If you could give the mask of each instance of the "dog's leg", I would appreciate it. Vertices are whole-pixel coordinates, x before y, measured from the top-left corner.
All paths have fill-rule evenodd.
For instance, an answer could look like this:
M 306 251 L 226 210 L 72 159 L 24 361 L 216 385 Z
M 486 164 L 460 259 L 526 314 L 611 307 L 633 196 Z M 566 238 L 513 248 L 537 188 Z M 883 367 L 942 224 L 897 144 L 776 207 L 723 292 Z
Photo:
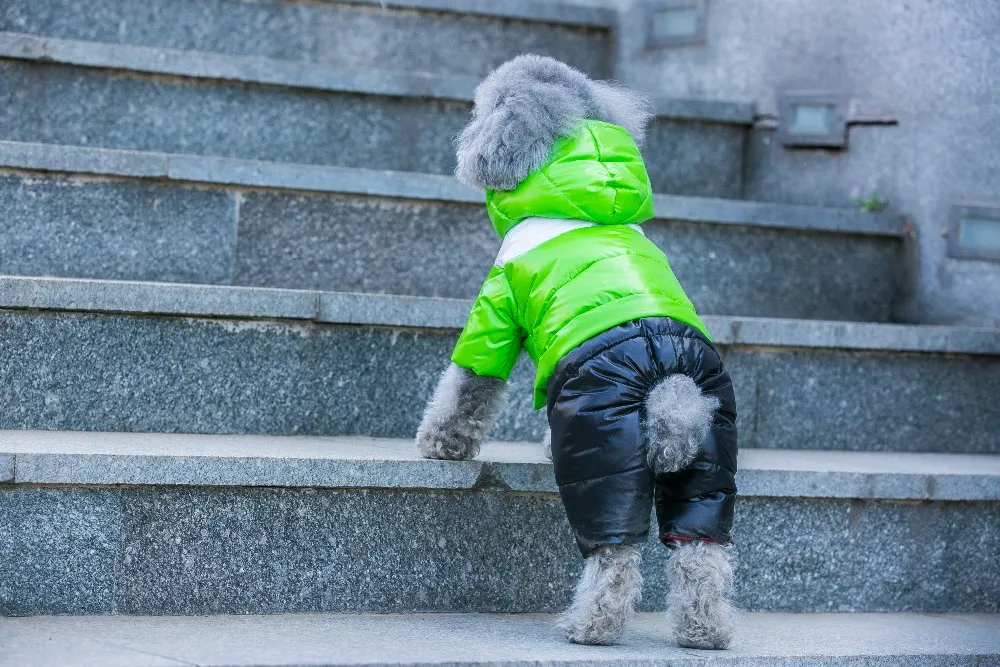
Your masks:
M 416 436 L 416 443 L 421 455 L 427 458 L 461 460 L 474 458 L 479 452 L 482 444 L 496 420 L 502 407 L 506 382 L 499 378 L 478 376 L 474 372 L 452 363 L 443 374 L 427 406 Z
M 692 541 L 679 544 L 674 550 L 668 564 L 668 582 L 670 587 L 667 602 L 667 612 L 677 644 L 682 647 L 702 649 L 726 649 L 731 642 L 736 612 L 729 600 L 733 572 L 727 548 L 711 542 Z
M 544 457 L 551 462 L 553 458 L 552 452 L 551 437 L 551 430 L 546 428 L 546 432 L 543 438 L 542 444 Z
M 667 377 L 652 388 L 645 401 L 646 413 L 644 427 L 648 443 L 647 458 L 650 466 L 656 474 L 674 472 L 684 469 L 695 459 L 713 422 L 714 415 L 720 404 L 718 398 L 705 395 L 691 378 L 681 373 Z
M 634 607 L 641 597 L 642 577 L 640 570 L 641 556 L 637 548 L 629 545 L 610 545 L 600 547 L 587 557 L 581 578 L 575 590 L 572 605 L 558 618 L 558 624 L 565 632 L 568 639 L 573 643 L 597 645 L 611 645 L 619 640 L 627 623 L 634 614 Z

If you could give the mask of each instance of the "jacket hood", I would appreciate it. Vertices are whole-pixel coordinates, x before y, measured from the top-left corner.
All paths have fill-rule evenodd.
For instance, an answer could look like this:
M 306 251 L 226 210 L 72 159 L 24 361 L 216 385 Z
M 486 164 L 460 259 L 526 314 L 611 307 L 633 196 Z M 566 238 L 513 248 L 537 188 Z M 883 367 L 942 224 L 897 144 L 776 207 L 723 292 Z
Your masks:
M 603 225 L 639 224 L 654 216 L 651 184 L 638 146 L 625 128 L 596 120 L 584 120 L 575 131 L 555 142 L 547 162 L 531 173 L 513 190 L 486 190 L 486 201 L 488 214 L 498 235 L 502 237 L 521 221 L 533 217 L 583 220 Z

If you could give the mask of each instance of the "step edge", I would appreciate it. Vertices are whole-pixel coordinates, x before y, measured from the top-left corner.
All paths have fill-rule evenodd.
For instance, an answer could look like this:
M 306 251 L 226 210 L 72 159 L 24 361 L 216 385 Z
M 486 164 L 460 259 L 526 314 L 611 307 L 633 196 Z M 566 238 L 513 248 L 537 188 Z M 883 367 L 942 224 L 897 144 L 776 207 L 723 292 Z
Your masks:
M 0 276 L 0 309 L 232 319 L 302 320 L 320 323 L 454 331 L 462 329 L 473 301 L 460 299 L 271 288 L 43 277 Z M 703 319 L 709 328 L 717 345 L 853 350 L 877 352 L 945 353 L 992 356 L 1000 355 L 1000 329 L 749 317 L 704 315 Z
M 6 483 L 85 486 L 133 485 L 160 486 L 405 489 L 466 491 L 484 489 L 482 480 L 489 479 L 489 489 L 529 493 L 558 493 L 549 463 L 543 459 L 537 443 L 487 443 L 480 459 L 468 461 L 439 461 L 420 458 L 410 440 L 360 437 L 231 436 L 123 433 L 19 431 L 0 431 L 0 461 L 13 459 L 13 473 Z M 1000 455 L 768 450 L 742 450 L 741 469 L 737 477 L 741 496 L 889 501 L 1000 502 Z M 785 465 L 769 465 L 780 458 Z
M 637 612 L 623 646 L 610 649 L 554 643 L 556 614 L 532 612 L 447 611 L 443 612 L 377 612 L 354 610 L 269 613 L 213 613 L 206 617 L 114 613 L 43 615 L 5 619 L 15 646 L 45 647 L 73 645 L 81 638 L 100 637 L 126 651 L 152 648 L 180 664 L 267 666 L 285 664 L 270 657 L 275 649 L 305 644 L 306 658 L 293 651 L 295 664 L 334 667 L 436 667 L 677 667 L 753 665 L 757 667 L 856 667 L 860 665 L 940 667 L 988 667 L 1000 653 L 1000 614 L 981 612 L 833 612 L 741 611 L 732 651 L 712 652 L 679 648 L 669 640 L 669 621 L 662 611 Z M 213 648 L 202 658 L 196 648 L 207 644 Z M 457 638 L 457 645 L 440 644 L 444 636 Z M 400 641 L 411 650 L 400 655 Z M 509 643 L 513 637 L 519 640 L 514 651 Z M 228 656 L 221 661 L 212 657 L 219 654 Z
M 475 204 L 484 203 L 484 193 L 464 185 L 450 176 L 409 172 L 165 153 L 0 140 L 0 167 L 65 174 L 165 180 L 175 182 L 365 196 L 375 196 Z M 654 194 L 655 220 L 811 232 L 900 238 L 903 234 L 903 218 L 895 214 L 859 212 L 855 210 L 677 195 Z
M 469 103 L 481 78 L 463 75 L 437 75 L 385 70 L 345 70 L 308 62 L 134 45 L 48 37 L 14 32 L 0 32 L 0 59 L 5 59 L 187 78 L 226 81 L 345 93 L 437 99 Z M 755 116 L 755 108 L 751 103 L 679 98 L 658 98 L 654 103 L 654 112 L 659 118 L 751 126 Z
M 597 28 L 609 30 L 615 27 L 618 14 L 613 10 L 600 7 L 590 7 L 561 2 L 550 2 L 542 4 L 521 0 L 506 0 L 502 3 L 497 3 L 490 0 L 343 0 L 344 4 L 354 4 L 379 7 L 390 7 L 502 18 L 538 23 Z

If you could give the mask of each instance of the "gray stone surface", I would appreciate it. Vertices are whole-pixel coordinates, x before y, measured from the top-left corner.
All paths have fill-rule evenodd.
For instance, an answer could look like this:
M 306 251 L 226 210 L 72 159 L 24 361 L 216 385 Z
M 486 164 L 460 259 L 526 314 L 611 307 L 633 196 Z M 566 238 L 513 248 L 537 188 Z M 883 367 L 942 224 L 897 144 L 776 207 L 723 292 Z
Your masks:
M 478 78 L 468 76 L 444 76 L 386 70 L 372 71 L 337 69 L 311 63 L 223 54 L 73 40 L 64 40 L 31 36 L 18 33 L 0 33 L 0 57 L 144 73 L 282 86 L 320 91 L 424 97 L 466 101 L 470 100 Z
M 744 407 L 741 423 L 741 444 L 773 448 L 921 451 L 945 451 L 979 453 L 998 452 L 997 409 L 987 397 L 1000 393 L 1000 363 L 997 357 L 985 357 L 833 350 L 783 349 L 759 349 L 722 346 L 723 354 L 736 386 L 738 404 Z
M 470 310 L 469 301 L 454 299 L 411 297 L 392 295 L 379 295 L 325 292 L 320 294 L 316 321 L 337 324 L 351 324 L 413 327 L 438 329 L 443 328 L 453 328 L 455 322 L 464 322 Z
M 398 8 L 367 7 L 344 3 L 272 2 L 249 3 L 226 0 L 163 2 L 140 2 L 136 0 L 101 0 L 84 7 L 68 0 L 9 6 L 0 11 L 0 30 L 52 37 L 335 64 L 340 68 L 364 70 L 373 69 L 481 76 L 503 61 L 524 52 L 552 55 L 599 77 L 610 74 L 610 40 L 603 26 L 569 25 L 564 23 L 600 19 L 597 12 L 562 6 L 543 12 L 545 6 L 534 3 L 481 3 L 474 14 L 438 12 L 431 2 L 430 12 Z M 534 22 L 535 16 L 562 24 Z
M 64 613 L 86 614 L 108 612 L 113 604 L 119 513 L 117 492 L 108 490 L 20 488 L 0 487 L 0 560 L 5 564 L 0 570 L 0 615 L 22 615 Z
M 85 491 L 39 487 L 10 491 L 32 497 L 31 514 L 21 519 L 44 523 L 45 544 L 70 542 L 85 527 L 98 523 L 101 545 L 117 543 L 117 551 L 43 552 L 49 568 L 97 587 L 112 569 L 114 597 L 88 597 L 88 613 L 165 614 L 266 613 L 318 611 L 491 611 L 496 612 L 557 611 L 567 603 L 580 563 L 557 494 L 480 491 L 287 489 L 286 488 L 132 487 Z M 998 611 L 1000 571 L 993 555 L 1000 546 L 996 502 L 911 502 L 783 499 L 743 496 L 738 504 L 735 530 L 738 602 L 747 610 L 824 611 Z M 22 573 L 18 590 L 34 592 L 11 600 L 6 613 L 81 611 L 62 591 L 36 585 L 49 571 L 35 567 Z M 646 545 L 644 610 L 662 609 L 665 593 L 663 571 L 667 550 L 652 541 Z M 96 517 L 63 511 L 58 495 L 84 494 L 94 498 Z M 25 537 L 8 530 L 0 534 L 0 549 L 18 554 Z
M 561 506 L 551 498 L 480 493 L 288 491 L 264 489 L 218 493 L 206 490 L 138 490 L 122 494 L 122 543 L 118 606 L 122 613 L 205 613 L 337 610 L 371 611 L 410 610 L 501 611 L 550 610 L 556 581 L 564 581 L 577 564 L 565 529 L 553 530 L 564 523 Z M 529 558 L 532 564 L 531 582 L 509 578 Z
M 743 125 L 658 119 L 649 126 L 646 142 L 643 147 L 643 154 L 654 192 L 661 193 L 695 195 L 709 197 L 738 198 L 742 196 L 743 184 L 743 162 L 744 144 L 747 131 Z
M 755 128 L 748 134 L 746 158 L 747 181 L 744 193 L 747 198 L 759 201 L 838 207 L 850 206 L 853 191 L 864 199 L 875 190 L 894 212 L 908 212 L 901 205 L 899 188 L 895 176 L 890 171 L 895 159 L 895 145 L 902 130 L 897 126 L 850 126 L 848 132 L 849 149 L 844 151 L 801 148 L 789 151 L 780 144 L 774 128 Z
M 10 481 L 25 484 L 116 485 L 255 486 L 412 489 L 474 489 L 488 482 L 494 488 L 523 492 L 557 492 L 550 465 L 544 458 L 539 443 L 488 443 L 474 461 L 448 462 L 420 459 L 411 439 L 379 439 L 363 437 L 322 438 L 302 436 L 234 436 L 216 435 L 42 431 L 0 431 L 0 450 L 11 463 Z M 899 500 L 1000 501 L 1000 456 L 948 454 L 744 449 L 740 453 L 739 488 L 743 496 Z
M 409 172 L 282 163 L 187 155 L 166 155 L 167 168 L 164 175 L 172 180 L 242 186 L 257 186 L 274 189 L 381 196 L 448 202 L 473 203 L 483 207 L 484 192 L 467 187 L 450 176 Z
M 208 315 L 214 317 L 313 319 L 318 316 L 320 295 L 315 292 L 288 290 L 154 283 L 0 277 L 0 301 L 6 308 L 20 308 L 93 312 L 125 312 L 135 314 Z M 430 312 L 436 302 L 430 300 L 425 304 Z
M 338 196 L 319 196 L 266 192 L 245 194 L 242 199 L 235 280 L 237 284 L 464 298 L 474 298 L 493 263 L 500 244 L 482 205 Z
M 414 432 L 425 401 L 450 356 L 454 333 L 266 322 L 7 312 L 0 317 L 5 328 L 0 385 L 9 387 L 0 419 L 4 428 L 64 428 L 85 430 L 301 434 L 358 434 L 406 436 Z M 529 413 L 531 370 L 522 363 L 500 433 L 506 440 L 526 435 L 540 438 L 544 416 Z
M 579 561 L 556 496 L 348 491 L 293 492 L 261 489 L 256 491 L 213 493 L 205 491 L 134 491 L 122 493 L 122 564 L 117 607 L 124 613 L 196 613 L 333 610 L 556 611 L 565 605 Z M 999 611 L 1000 572 L 991 556 L 1000 545 L 996 504 L 906 504 L 744 499 L 737 510 L 738 601 L 748 610 L 827 611 L 870 610 Z M 666 550 L 651 542 L 647 548 L 645 609 L 662 608 L 665 593 L 662 566 Z M 438 577 L 439 586 L 426 586 L 428 577 Z
M 463 185 L 451 177 L 430 174 L 234 159 L 194 155 L 170 154 L 0 140 L 0 165 L 20 169 L 111 175 L 127 177 L 162 177 L 175 181 L 245 186 L 332 193 L 376 195 L 414 199 L 483 204 L 483 193 Z M 654 201 L 657 218 L 662 220 L 881 236 L 899 238 L 904 236 L 903 216 L 883 213 L 864 213 L 852 208 L 778 204 L 765 202 L 655 194 Z
M 337 323 L 452 330 L 462 329 L 471 300 L 259 288 L 6 276 L 0 276 L 0 306 L 5 308 L 148 314 L 199 315 L 253 319 L 295 319 Z M 703 316 L 717 345 L 743 347 L 799 348 L 885 352 L 917 352 L 926 354 L 981 355 L 987 357 L 1000 355 L 1000 332 L 994 329 L 722 316 Z
M 613 28 L 616 20 L 616 2 L 609 3 L 604 0 L 512 0 L 502 3 L 496 3 L 489 0 L 358 0 L 353 4 L 360 4 L 384 7 L 393 7 L 476 15 L 481 15 L 569 25 L 579 25 L 597 28 Z
M 329 5 L 317 18 L 315 52 L 317 61 L 358 69 L 408 70 L 446 74 L 484 75 L 506 60 L 523 53 L 534 53 L 556 57 L 598 78 L 608 78 L 612 71 L 610 34 L 604 29 L 533 23 L 471 15 L 437 14 L 400 10 Z M 559 11 L 554 14 L 572 16 L 572 11 Z M 496 7 L 503 7 L 505 3 L 489 3 Z
M 748 126 L 753 123 L 756 114 L 754 105 L 736 102 L 727 102 L 715 100 L 689 99 L 670 97 L 660 97 L 653 100 L 655 113 L 662 118 L 697 120 L 702 120 L 708 122 L 729 123 Z
M 885 237 L 809 233 L 737 226 L 655 222 L 644 225 L 645 232 L 666 254 L 677 277 L 700 313 L 835 320 L 887 321 L 897 280 L 896 269 L 900 248 L 897 240 Z
M 977 610 L 995 612 L 1000 611 L 1000 575 L 991 554 L 1000 532 L 996 503 L 947 504 L 925 503 L 916 504 L 842 500 L 823 502 L 752 498 L 738 504 L 735 535 L 737 599 L 745 608 L 793 611 Z
M 1000 27 L 1000 6 L 992 0 L 950 0 L 914 3 L 862 0 L 746 3 L 741 0 L 713 0 L 709 12 L 707 45 L 688 49 L 645 50 L 642 43 L 644 16 L 640 3 L 627 13 L 620 33 L 619 76 L 636 86 L 671 96 L 753 101 L 763 114 L 774 114 L 780 89 L 829 89 L 847 92 L 859 106 L 898 120 L 898 126 L 851 127 L 847 152 L 780 149 L 774 145 L 772 132 L 761 132 L 750 148 L 746 176 L 746 195 L 786 201 L 841 203 L 857 188 L 864 197 L 876 188 L 894 209 L 910 216 L 913 240 L 910 290 L 897 309 L 896 317 L 904 321 L 1000 326 L 1000 263 L 947 257 L 945 236 L 950 205 L 965 202 L 997 203 L 1000 160 L 1000 109 L 995 92 L 1000 84 L 997 32 Z
M 610 648 L 566 644 L 553 628 L 554 618 L 540 615 L 481 615 L 477 614 L 421 615 L 312 614 L 277 616 L 221 616 L 209 618 L 159 617 L 46 617 L 0 620 L 11 648 L 0 659 L 2 666 L 33 667 L 56 663 L 70 667 L 94 664 L 135 667 L 181 664 L 140 654 L 148 651 L 206 667 L 374 665 L 407 664 L 492 667 L 613 665 L 619 667 L 697 667 L 704 665 L 783 667 L 793 664 L 809 667 L 855 667 L 874 663 L 886 667 L 992 667 L 1000 658 L 999 625 L 994 615 L 842 614 L 812 614 L 804 615 L 752 613 L 741 616 L 733 648 L 723 654 L 679 649 L 671 644 L 662 615 L 642 614 L 634 621 L 621 646 Z
M 468 119 L 468 103 L 425 99 L 428 89 L 411 81 L 375 89 L 376 94 L 336 90 L 372 90 L 372 86 L 335 83 L 336 91 L 243 84 L 242 80 L 274 80 L 259 74 L 233 75 L 239 82 L 124 74 L 52 64 L 27 60 L 0 60 L 0 127 L 6 127 L 0 139 L 281 161 L 450 174 L 454 165 L 452 140 Z M 654 190 L 670 194 L 739 197 L 742 189 L 742 155 L 746 128 L 741 125 L 662 119 L 652 125 L 644 152 Z M 148 70 L 161 63 L 156 54 L 149 54 Z M 405 91 L 409 97 L 397 97 L 411 84 L 420 88 Z
M 92 636 L 85 636 L 76 632 L 58 632 L 43 639 L 31 630 L 25 631 L 12 625 L 12 619 L 0 619 L 0 626 L 5 634 L 4 654 L 0 659 L 0 665 L 24 667 L 48 667 L 53 664 L 68 667 L 98 665 L 102 667 L 184 667 L 190 664 L 150 654 L 145 651 L 123 647 Z M 40 619 L 45 617 L 32 617 Z
M 653 195 L 657 218 L 667 220 L 697 222 L 711 221 L 716 223 L 743 226 L 756 226 L 809 231 L 822 231 L 901 238 L 904 234 L 904 221 L 901 216 L 883 213 L 866 213 L 850 208 L 824 207 L 782 204 L 755 201 L 716 199 L 667 195 Z
M 64 178 L 37 178 L 0 174 L 0 208 L 4 213 L 4 232 L 0 237 L 0 273 L 133 280 L 154 280 L 209 283 L 228 283 L 232 281 L 236 238 L 237 205 L 232 193 L 148 183 L 124 182 L 101 182 Z
M 26 173 L 0 177 L 0 207 L 8 212 L 8 232 L 0 241 L 0 272 L 12 275 L 166 281 L 463 298 L 475 297 L 500 245 L 480 204 L 332 194 L 317 194 L 166 185 L 148 182 L 102 182 Z M 746 211 L 747 225 L 654 221 L 645 226 L 646 234 L 666 252 L 682 284 L 701 312 L 714 314 L 877 321 L 887 320 L 893 295 L 898 241 L 885 236 L 812 233 L 753 227 L 753 211 Z M 716 200 L 672 200 L 664 208 L 690 218 L 720 210 L 728 224 L 737 218 Z M 251 180 L 255 162 L 237 165 L 233 180 Z M 382 190 L 407 190 L 409 184 L 396 182 L 391 174 Z M 404 320 L 374 323 L 413 324 L 413 318 Z M 784 223 L 781 213 L 764 219 Z
M 71 146 L 1 140 L 0 145 L 0 165 L 7 167 L 82 174 L 121 175 L 133 177 L 167 177 L 169 156 L 157 153 L 94 148 L 81 146 Z
M 247 86 L 213 81 L 125 75 L 87 69 L 0 60 L 0 125 L 5 139 L 259 159 L 441 173 L 452 171 L 454 158 L 449 139 L 462 128 L 467 116 L 467 105 L 419 99 L 340 94 L 262 86 Z
M 285 322 L 17 311 L 5 311 L 0 318 L 5 335 L 0 343 L 0 386 L 9 387 L 0 418 L 1 428 L 284 434 L 364 435 L 409 437 L 415 430 L 425 401 L 449 357 L 456 336 L 449 330 L 381 328 Z M 838 349 L 782 348 L 763 340 L 754 344 L 720 346 L 737 387 L 742 445 L 773 448 L 932 451 L 984 453 L 997 451 L 996 406 L 983 398 L 1000 393 L 1000 357 L 855 351 Z M 524 358 L 513 374 L 508 404 L 494 436 L 503 439 L 540 440 L 545 414 L 529 411 L 533 370 Z
M 972 328 L 803 320 L 705 316 L 705 321 L 713 334 L 713 340 L 720 345 L 783 347 L 892 352 L 944 353 L 995 356 L 1000 352 L 1000 332 L 990 328 Z

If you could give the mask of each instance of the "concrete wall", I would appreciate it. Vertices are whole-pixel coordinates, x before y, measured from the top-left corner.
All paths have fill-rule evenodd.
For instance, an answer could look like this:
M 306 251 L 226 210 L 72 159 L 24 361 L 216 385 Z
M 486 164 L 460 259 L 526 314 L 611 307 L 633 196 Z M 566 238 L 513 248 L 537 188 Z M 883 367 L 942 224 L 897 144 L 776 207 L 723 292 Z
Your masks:
M 619 33 L 617 77 L 659 95 L 755 102 L 763 117 L 776 114 L 777 91 L 783 87 L 839 89 L 849 92 L 861 111 L 888 112 L 899 125 L 855 125 L 850 129 L 848 151 L 787 150 L 776 143 L 773 129 L 758 126 L 748 144 L 744 195 L 754 199 L 850 207 L 851 192 L 876 190 L 890 201 L 890 209 L 911 216 L 914 235 L 909 270 L 894 316 L 901 321 L 1000 326 L 1000 262 L 947 258 L 945 232 L 952 203 L 977 202 L 1000 207 L 1000 1 L 984 0 L 708 0 L 708 36 L 705 45 L 648 51 L 644 49 L 645 19 L 641 2 L 626 3 Z

